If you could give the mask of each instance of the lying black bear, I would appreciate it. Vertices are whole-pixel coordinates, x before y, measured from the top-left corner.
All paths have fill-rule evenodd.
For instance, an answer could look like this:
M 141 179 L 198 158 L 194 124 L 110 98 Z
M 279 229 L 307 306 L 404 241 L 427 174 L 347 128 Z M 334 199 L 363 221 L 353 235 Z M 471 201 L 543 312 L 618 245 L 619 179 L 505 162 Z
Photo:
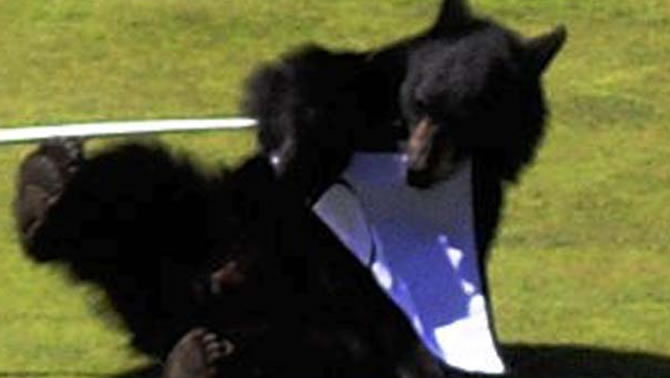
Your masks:
M 16 210 L 22 241 L 29 255 L 40 262 L 63 262 L 77 278 L 98 284 L 106 293 L 113 308 L 133 336 L 135 348 L 162 357 L 176 344 L 167 366 L 166 376 L 250 376 L 359 377 L 441 376 L 445 373 L 418 341 L 406 319 L 377 287 L 370 275 L 311 212 L 309 207 L 346 167 L 354 150 L 395 151 L 400 141 L 408 141 L 408 183 L 423 188 L 448 176 L 463 159 L 472 159 L 475 216 L 478 251 L 487 251 L 497 226 L 505 183 L 514 180 L 523 166 L 530 161 L 542 134 L 545 114 L 539 76 L 564 41 L 563 29 L 527 42 L 495 23 L 473 17 L 460 1 L 445 1 L 437 23 L 422 35 L 370 53 L 331 52 L 317 47 L 305 49 L 261 70 L 251 79 L 247 108 L 260 122 L 260 141 L 265 156 L 253 158 L 238 169 L 210 177 L 201 174 L 184 158 L 174 158 L 158 147 L 125 146 L 85 159 L 78 144 L 68 141 L 44 144 L 21 167 Z
M 55 141 L 43 145 L 22 163 L 16 212 L 27 254 L 40 263 L 64 263 L 76 278 L 96 283 L 106 292 L 112 306 L 134 338 L 133 343 L 138 350 L 162 357 L 186 334 L 168 362 L 167 377 L 228 376 L 362 377 L 443 376 L 438 364 L 418 342 L 408 322 L 380 290 L 368 271 L 340 244 L 310 210 L 285 195 L 265 158 L 253 158 L 237 169 L 212 178 L 199 173 L 185 159 L 175 158 L 158 147 L 126 145 L 83 160 L 79 145 L 70 141 Z M 198 328 L 203 327 L 219 337 L 218 342 Z

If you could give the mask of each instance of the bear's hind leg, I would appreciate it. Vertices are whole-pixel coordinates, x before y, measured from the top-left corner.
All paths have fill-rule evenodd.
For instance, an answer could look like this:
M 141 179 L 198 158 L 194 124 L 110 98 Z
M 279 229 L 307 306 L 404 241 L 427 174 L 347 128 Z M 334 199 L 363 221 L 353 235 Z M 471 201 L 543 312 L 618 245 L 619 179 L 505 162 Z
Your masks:
M 162 378 L 214 378 L 219 376 L 217 365 L 221 359 L 232 353 L 233 346 L 225 340 L 219 340 L 216 335 L 201 328 L 192 330 L 182 337 L 169 354 L 164 367 Z
M 44 221 L 48 210 L 58 199 L 63 192 L 67 183 L 83 161 L 83 149 L 82 142 L 77 139 L 54 139 L 43 143 L 34 151 L 24 159 L 20 166 L 17 179 L 16 198 L 14 205 L 14 211 L 21 240 L 24 244 L 30 244 L 35 232 Z

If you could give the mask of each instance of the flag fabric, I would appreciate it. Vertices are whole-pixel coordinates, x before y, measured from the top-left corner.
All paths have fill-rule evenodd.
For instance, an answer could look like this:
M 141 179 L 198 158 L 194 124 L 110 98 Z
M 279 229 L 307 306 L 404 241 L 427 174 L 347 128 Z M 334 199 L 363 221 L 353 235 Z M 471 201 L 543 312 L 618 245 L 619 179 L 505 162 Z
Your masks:
M 340 181 L 331 187 L 314 206 L 314 211 L 363 264 L 369 268 L 380 286 L 407 316 L 418 336 L 432 353 L 446 364 L 463 371 L 501 375 L 505 370 L 490 325 L 487 300 L 482 288 L 474 234 L 474 219 L 472 201 L 471 162 L 465 161 L 450 178 L 427 189 L 412 188 L 405 183 L 407 160 L 405 155 L 397 153 L 356 153 Z

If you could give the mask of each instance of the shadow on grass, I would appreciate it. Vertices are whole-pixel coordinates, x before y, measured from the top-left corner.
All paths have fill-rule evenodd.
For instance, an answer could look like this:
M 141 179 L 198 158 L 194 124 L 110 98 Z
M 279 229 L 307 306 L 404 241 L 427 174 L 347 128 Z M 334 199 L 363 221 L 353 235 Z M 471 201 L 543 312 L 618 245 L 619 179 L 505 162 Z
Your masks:
M 534 345 L 511 344 L 501 346 L 506 361 L 511 370 L 511 374 L 505 377 L 518 378 L 660 378 L 670 377 L 670 356 L 663 356 L 641 353 L 621 352 L 584 346 L 560 345 Z M 26 377 L 54 377 L 129 378 L 155 378 L 160 377 L 160 366 L 154 365 L 117 374 L 108 374 L 77 372 L 52 371 L 48 372 L 22 371 L 9 372 L 0 370 L 0 378 L 9 377 L 17 378 Z
M 593 377 L 622 378 L 655 378 L 670 377 L 670 356 L 664 356 L 641 353 L 622 352 L 585 346 L 561 345 L 534 345 L 512 344 L 502 346 L 505 360 L 511 369 L 511 377 L 522 378 L 589 378 Z
M 137 369 L 129 371 L 119 374 L 111 376 L 110 378 L 157 378 L 161 376 L 161 365 L 151 365 L 144 368 Z

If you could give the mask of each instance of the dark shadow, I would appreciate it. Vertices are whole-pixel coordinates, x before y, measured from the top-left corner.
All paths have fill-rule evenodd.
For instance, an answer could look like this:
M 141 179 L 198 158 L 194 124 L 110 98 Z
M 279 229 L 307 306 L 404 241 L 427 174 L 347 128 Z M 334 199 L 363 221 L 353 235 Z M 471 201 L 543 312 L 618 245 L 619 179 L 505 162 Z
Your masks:
M 501 349 L 506 362 L 511 370 L 510 374 L 504 377 L 517 378 L 670 378 L 670 355 L 664 356 L 643 353 L 623 352 L 586 346 L 566 345 L 542 345 L 504 344 Z M 160 376 L 160 366 L 153 366 L 141 370 L 131 371 L 113 377 L 117 378 L 155 378 Z
M 502 347 L 505 360 L 511 369 L 511 377 L 522 378 L 645 378 L 663 378 L 670 377 L 670 356 L 663 356 L 643 353 L 627 352 L 622 352 L 586 346 L 564 345 L 534 345 L 513 344 Z
M 502 352 L 512 374 L 504 377 L 521 378 L 670 378 L 670 356 L 664 356 L 642 353 L 622 352 L 585 346 L 563 345 L 537 345 L 507 344 L 502 346 Z M 0 378 L 45 377 L 138 378 L 160 378 L 160 366 L 157 364 L 116 374 L 104 374 L 96 373 L 52 371 L 48 372 L 22 371 L 10 372 L 0 370 Z
M 161 370 L 161 366 L 157 364 L 141 368 L 128 371 L 118 374 L 111 376 L 114 378 L 156 378 L 160 377 Z

